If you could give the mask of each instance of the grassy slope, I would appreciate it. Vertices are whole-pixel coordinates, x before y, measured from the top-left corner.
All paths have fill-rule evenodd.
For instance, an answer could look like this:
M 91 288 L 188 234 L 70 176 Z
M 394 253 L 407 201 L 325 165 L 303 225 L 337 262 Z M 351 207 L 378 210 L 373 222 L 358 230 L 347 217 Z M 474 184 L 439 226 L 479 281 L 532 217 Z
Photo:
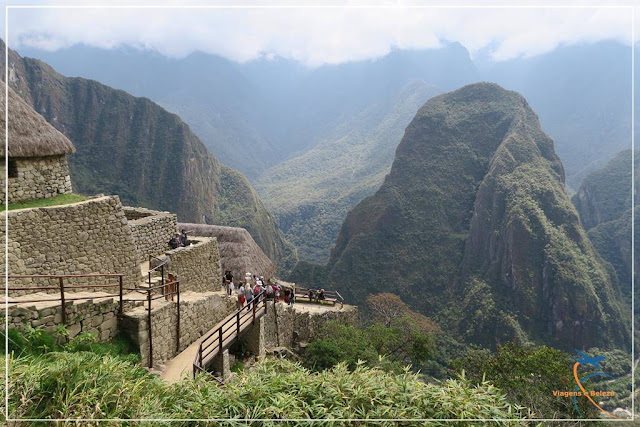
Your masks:
M 349 210 L 361 200 L 375 192 L 390 169 L 394 151 L 407 125 L 419 107 L 429 98 L 437 93 L 436 89 L 421 81 L 415 81 L 407 86 L 393 98 L 370 106 L 357 114 L 344 117 L 330 130 L 329 135 L 310 150 L 271 169 L 262 177 L 257 186 L 286 236 L 298 249 L 301 258 L 314 262 L 326 263 L 331 248 L 339 232 L 340 226 Z
M 16 203 L 10 203 L 8 206 L 8 210 L 54 206 L 64 205 L 78 202 L 83 201 L 87 199 L 87 197 L 78 194 L 68 193 L 48 198 L 23 201 Z

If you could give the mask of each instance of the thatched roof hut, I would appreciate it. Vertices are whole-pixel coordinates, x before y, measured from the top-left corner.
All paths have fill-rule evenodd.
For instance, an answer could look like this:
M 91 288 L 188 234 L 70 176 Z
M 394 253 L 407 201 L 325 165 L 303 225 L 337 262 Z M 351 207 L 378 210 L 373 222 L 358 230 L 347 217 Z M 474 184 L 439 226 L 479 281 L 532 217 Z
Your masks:
M 8 122 L 9 140 L 8 154 L 10 158 L 42 157 L 64 155 L 75 152 L 75 148 L 69 139 L 51 125 L 9 87 L 9 118 Z M 5 149 L 5 114 L 6 108 L 5 91 L 3 86 L 0 91 L 0 113 L 1 157 L 4 157 Z
M 181 230 L 184 229 L 191 232 L 190 234 L 195 236 L 216 237 L 218 242 L 220 257 L 222 271 L 231 270 L 234 277 L 242 278 L 246 272 L 268 278 L 272 278 L 275 273 L 275 266 L 259 247 L 247 230 L 242 228 L 201 224 L 185 223 L 179 223 L 177 227 Z

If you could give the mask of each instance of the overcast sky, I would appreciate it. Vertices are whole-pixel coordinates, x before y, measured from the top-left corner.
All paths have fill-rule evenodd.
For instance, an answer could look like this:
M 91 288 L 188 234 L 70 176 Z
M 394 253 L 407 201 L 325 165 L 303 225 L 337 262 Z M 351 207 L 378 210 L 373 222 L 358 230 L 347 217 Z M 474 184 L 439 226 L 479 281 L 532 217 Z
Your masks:
M 459 41 L 475 55 L 481 52 L 498 61 L 548 52 L 561 45 L 612 39 L 629 44 L 631 39 L 631 10 L 621 8 L 547 8 L 493 9 L 461 8 L 457 9 L 411 8 L 409 2 L 368 2 L 385 8 L 359 8 L 364 2 L 350 2 L 351 8 L 258 8 L 228 9 L 9 9 L 9 45 L 15 49 L 25 46 L 54 50 L 80 43 L 106 48 L 125 46 L 155 50 L 167 56 L 181 57 L 197 50 L 220 55 L 238 61 L 246 61 L 261 56 L 277 55 L 298 60 L 310 66 L 379 57 L 393 48 L 437 48 L 442 40 Z M 61 2 L 36 2 L 40 4 L 88 5 L 90 1 L 68 0 Z M 567 1 L 562 4 L 598 5 L 603 2 L 587 1 L 578 2 Z M 142 0 L 134 4 L 173 4 L 167 1 L 146 2 Z M 482 3 L 495 5 L 516 3 L 490 0 Z M 520 1 L 519 5 L 541 5 L 540 1 Z M 212 2 L 190 1 L 189 5 L 208 4 Z M 277 4 L 281 5 L 301 3 L 284 0 Z M 631 5 L 633 1 L 619 1 L 617 5 Z M 253 1 L 254 6 L 269 3 Z M 457 5 L 474 4 L 462 1 Z M 447 4 L 435 1 L 428 4 Z M 117 2 L 93 2 L 116 4 Z

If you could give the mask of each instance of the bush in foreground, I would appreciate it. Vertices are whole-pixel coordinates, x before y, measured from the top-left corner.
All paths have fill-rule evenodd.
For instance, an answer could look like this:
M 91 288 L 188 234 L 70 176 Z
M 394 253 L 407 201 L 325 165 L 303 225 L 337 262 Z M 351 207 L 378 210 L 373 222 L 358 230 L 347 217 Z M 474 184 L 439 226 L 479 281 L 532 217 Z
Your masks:
M 499 390 L 487 383 L 474 385 L 462 380 L 450 380 L 436 384 L 425 384 L 410 372 L 395 374 L 359 365 L 351 372 L 343 363 L 321 373 L 313 373 L 298 364 L 284 360 L 268 360 L 238 374 L 237 379 L 224 388 L 202 375 L 193 380 L 187 379 L 172 385 L 166 384 L 143 369 L 117 357 L 86 352 L 52 352 L 9 359 L 9 413 L 12 418 L 164 418 L 309 419 L 396 418 L 479 419 L 521 419 L 525 414 L 524 409 L 510 405 Z

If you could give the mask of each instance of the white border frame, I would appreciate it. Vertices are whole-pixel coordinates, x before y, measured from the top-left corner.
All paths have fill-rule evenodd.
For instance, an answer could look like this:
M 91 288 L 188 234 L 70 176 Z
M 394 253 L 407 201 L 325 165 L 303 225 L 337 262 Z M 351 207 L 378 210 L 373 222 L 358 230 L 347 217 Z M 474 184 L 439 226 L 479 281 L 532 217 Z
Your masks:
M 635 205 L 635 134 L 635 6 L 613 5 L 554 5 L 540 6 L 518 5 L 477 5 L 469 6 L 453 5 L 449 6 L 439 5 L 284 5 L 161 5 L 154 6 L 147 5 L 5 5 L 5 153 L 5 206 L 8 206 L 8 133 L 9 29 L 9 9 L 16 9 L 625 9 L 631 11 L 631 156 L 632 160 L 631 169 L 631 234 L 632 258 L 631 267 L 632 279 L 631 302 L 632 319 L 631 324 L 632 341 L 631 348 L 631 385 L 632 419 L 522 419 L 527 422 L 569 422 L 573 421 L 594 422 L 628 422 L 636 420 L 635 411 L 635 316 L 634 312 L 635 306 L 635 215 L 634 211 Z M 163 418 L 123 419 L 117 418 L 95 419 L 14 419 L 8 417 L 8 403 L 9 399 L 8 386 L 9 367 L 8 346 L 8 314 L 5 319 L 5 418 L 7 422 L 31 422 L 35 421 L 52 422 L 78 422 L 82 421 L 99 422 L 182 422 L 213 421 L 258 422 L 268 421 L 287 422 L 353 422 L 357 421 L 378 422 L 408 421 L 413 422 L 515 422 L 519 420 L 507 419 L 347 419 L 174 419 Z M 5 252 L 5 264 L 4 283 L 8 285 L 8 215 L 4 214 L 5 236 L 4 240 Z M 8 313 L 8 287 L 5 286 L 5 313 Z

